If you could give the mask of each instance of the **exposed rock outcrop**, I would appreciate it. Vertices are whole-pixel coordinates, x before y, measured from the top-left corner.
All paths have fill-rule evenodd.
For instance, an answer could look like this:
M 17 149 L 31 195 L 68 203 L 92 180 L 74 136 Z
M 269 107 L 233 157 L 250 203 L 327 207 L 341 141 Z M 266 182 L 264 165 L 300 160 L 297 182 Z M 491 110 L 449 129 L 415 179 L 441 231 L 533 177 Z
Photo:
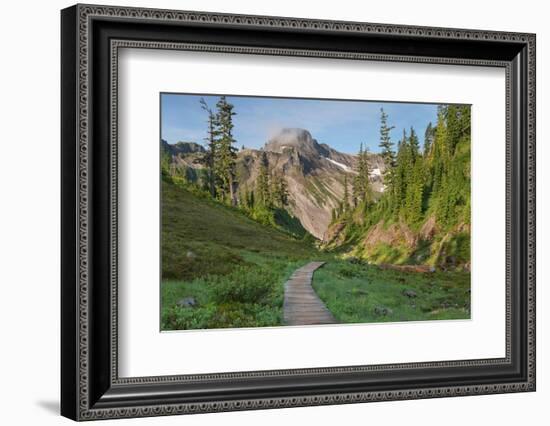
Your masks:
M 392 246 L 405 245 L 410 248 L 414 248 L 418 241 L 418 235 L 411 231 L 407 225 L 403 223 L 393 224 L 386 226 L 384 221 L 381 221 L 370 229 L 363 241 L 363 246 L 367 249 L 373 248 L 380 244 L 386 244 Z

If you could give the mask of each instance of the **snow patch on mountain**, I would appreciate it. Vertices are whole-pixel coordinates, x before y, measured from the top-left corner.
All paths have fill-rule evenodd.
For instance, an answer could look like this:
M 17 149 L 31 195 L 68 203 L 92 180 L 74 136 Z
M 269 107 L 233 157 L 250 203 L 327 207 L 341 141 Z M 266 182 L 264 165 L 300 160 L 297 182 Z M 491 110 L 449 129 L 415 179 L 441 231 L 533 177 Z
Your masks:
M 342 163 L 336 161 L 327 157 L 322 157 L 326 160 L 327 160 L 332 163 L 341 168 L 345 171 L 349 173 L 353 173 L 357 174 L 358 173 L 348 166 Z
M 382 174 L 380 169 L 379 168 L 375 168 L 371 171 L 370 175 L 375 176 L 381 176 Z

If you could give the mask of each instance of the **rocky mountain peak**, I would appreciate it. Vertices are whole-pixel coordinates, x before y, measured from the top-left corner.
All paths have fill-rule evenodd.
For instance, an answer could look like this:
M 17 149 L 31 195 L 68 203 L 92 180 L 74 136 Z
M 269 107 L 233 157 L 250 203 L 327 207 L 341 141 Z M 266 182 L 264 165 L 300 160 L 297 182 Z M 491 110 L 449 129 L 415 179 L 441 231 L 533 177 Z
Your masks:
M 172 155 L 183 155 L 197 153 L 205 153 L 205 148 L 201 145 L 194 142 L 180 141 L 174 144 L 170 144 L 165 140 L 161 138 L 161 142 L 164 149 Z
M 318 156 L 323 154 L 325 150 L 312 136 L 310 132 L 307 130 L 299 128 L 283 128 L 275 135 L 268 140 L 264 147 L 264 151 L 279 153 L 283 153 L 290 150 L 295 150 L 302 154 L 309 156 Z

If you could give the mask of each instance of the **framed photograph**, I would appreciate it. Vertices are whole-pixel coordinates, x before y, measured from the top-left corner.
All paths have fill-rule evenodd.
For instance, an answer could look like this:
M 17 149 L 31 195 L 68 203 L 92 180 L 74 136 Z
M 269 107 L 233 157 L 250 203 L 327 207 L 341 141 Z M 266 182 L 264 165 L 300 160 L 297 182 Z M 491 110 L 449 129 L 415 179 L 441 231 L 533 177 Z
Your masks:
M 535 391 L 535 34 L 516 33 L 86 5 L 77 5 L 61 11 L 62 85 L 62 370 L 61 413 L 74 421 L 529 391 Z

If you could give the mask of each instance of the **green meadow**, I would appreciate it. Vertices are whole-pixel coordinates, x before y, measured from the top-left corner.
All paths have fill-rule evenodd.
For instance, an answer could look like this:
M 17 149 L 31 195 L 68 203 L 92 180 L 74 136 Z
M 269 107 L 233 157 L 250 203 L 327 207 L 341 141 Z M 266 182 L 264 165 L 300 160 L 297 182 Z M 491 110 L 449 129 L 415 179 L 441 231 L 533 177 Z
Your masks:
M 284 284 L 296 269 L 312 261 L 326 261 L 325 265 L 314 273 L 312 286 L 339 323 L 453 319 L 470 318 L 469 272 L 443 272 L 425 273 L 385 270 L 357 259 L 342 259 L 339 253 L 320 250 L 311 239 L 298 237 L 284 228 L 259 223 L 237 209 L 212 200 L 205 194 L 163 177 L 162 186 L 162 245 L 161 330 L 172 330 L 275 326 L 283 325 Z

